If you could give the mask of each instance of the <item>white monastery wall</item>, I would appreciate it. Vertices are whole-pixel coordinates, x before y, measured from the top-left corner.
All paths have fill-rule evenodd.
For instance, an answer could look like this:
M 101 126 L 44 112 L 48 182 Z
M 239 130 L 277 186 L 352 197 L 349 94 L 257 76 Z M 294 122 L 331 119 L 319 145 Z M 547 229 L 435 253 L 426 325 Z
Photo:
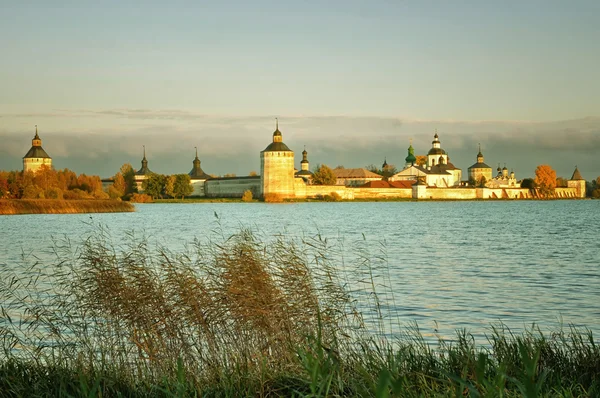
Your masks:
M 261 180 L 260 177 L 232 177 L 230 178 L 223 178 L 206 180 L 204 184 L 204 196 L 213 198 L 216 197 L 220 197 L 241 198 L 246 190 L 250 190 L 255 198 L 260 195 Z
M 190 182 L 194 190 L 190 196 L 202 197 L 205 196 L 205 181 L 207 180 L 201 179 L 192 179 Z

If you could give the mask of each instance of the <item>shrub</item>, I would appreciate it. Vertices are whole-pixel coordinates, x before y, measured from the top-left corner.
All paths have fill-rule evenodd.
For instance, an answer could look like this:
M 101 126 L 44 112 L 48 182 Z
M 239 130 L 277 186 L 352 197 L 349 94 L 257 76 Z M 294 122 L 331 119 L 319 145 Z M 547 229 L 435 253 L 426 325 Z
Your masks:
M 75 188 L 75 189 L 64 192 L 63 197 L 68 200 L 93 199 L 93 198 L 94 197 L 85 191 Z
M 339 201 L 341 200 L 341 196 L 336 192 L 332 192 L 328 195 L 325 195 L 323 199 L 328 202 L 334 202 Z
M 242 201 L 247 202 L 251 202 L 253 198 L 252 191 L 250 190 L 245 190 L 242 197 Z
M 61 189 L 54 187 L 50 187 L 52 188 L 48 188 L 45 192 L 45 197 L 49 199 L 63 199 L 63 193 Z
M 130 199 L 131 202 L 140 203 L 152 203 L 153 201 L 152 197 L 149 195 L 145 194 L 133 193 Z
M 283 202 L 283 199 L 281 195 L 279 194 L 269 193 L 271 194 L 265 194 L 263 197 L 263 201 L 267 203 L 279 203 Z

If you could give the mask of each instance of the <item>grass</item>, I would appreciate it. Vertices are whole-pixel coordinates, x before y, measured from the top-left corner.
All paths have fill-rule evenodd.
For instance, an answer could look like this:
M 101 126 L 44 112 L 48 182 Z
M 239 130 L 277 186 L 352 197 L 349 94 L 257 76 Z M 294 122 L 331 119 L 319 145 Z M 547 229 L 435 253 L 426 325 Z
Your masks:
M 373 275 L 386 272 L 385 247 L 373 256 L 368 245 L 357 243 L 355 264 L 346 264 L 345 248 L 318 235 L 297 241 L 281 236 L 271 239 L 260 239 L 247 229 L 226 237 L 217 225 L 208 240 L 196 241 L 180 252 L 151 247 L 146 239 L 131 233 L 116 245 L 107 229 L 100 227 L 75 246 L 68 240 L 55 242 L 55 264 L 43 264 L 25 257 L 19 267 L 2 267 L 0 279 L 0 396 L 140 396 L 144 397 L 225 396 L 290 396 L 305 397 L 336 396 L 397 397 L 460 396 L 483 397 L 596 396 L 600 395 L 600 350 L 591 333 L 572 328 L 545 335 L 534 327 L 519 336 L 500 326 L 493 329 L 486 346 L 478 346 L 468 331 L 458 331 L 455 341 L 439 340 L 436 346 L 425 343 L 416 326 L 396 340 L 384 337 L 391 319 L 381 310 L 380 296 L 394 292 L 379 291 Z M 370 324 L 363 318 L 365 308 L 376 315 Z M 358 297 L 365 297 L 366 303 L 356 302 Z M 339 270 L 353 269 L 350 275 Z
M 47 199 L 0 199 L 0 215 L 33 214 L 63 214 L 86 213 L 132 212 L 136 210 L 131 203 L 113 200 L 69 200 Z

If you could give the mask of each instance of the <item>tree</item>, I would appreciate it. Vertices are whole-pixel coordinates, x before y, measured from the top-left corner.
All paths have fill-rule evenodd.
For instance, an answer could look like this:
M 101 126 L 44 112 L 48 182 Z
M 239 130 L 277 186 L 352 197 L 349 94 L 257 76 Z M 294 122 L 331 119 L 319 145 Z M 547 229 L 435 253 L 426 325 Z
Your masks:
M 481 188 L 485 187 L 487 180 L 485 177 L 486 176 L 481 175 L 477 180 L 475 185 L 477 186 L 475 187 Z
M 258 173 L 255 171 L 251 171 L 249 174 L 249 176 L 256 177 L 254 176 L 258 176 Z
M 545 197 L 548 197 L 554 194 L 556 186 L 556 172 L 548 165 L 538 165 L 535 171 L 535 183 L 540 194 Z
M 535 181 L 531 178 L 526 178 L 521 181 L 521 187 L 523 188 L 534 189 L 535 187 Z
M 247 202 L 251 202 L 253 198 L 252 191 L 250 190 L 245 190 L 242 197 L 242 201 Z
M 379 174 L 380 174 L 380 169 L 379 171 L 378 167 L 373 164 L 368 164 L 370 165 L 365 166 L 365 169 L 374 173 Z
M 556 182 L 556 187 L 568 187 L 568 183 L 566 179 L 562 177 L 557 177 Z
M 426 167 L 427 165 L 427 156 L 425 155 L 417 155 L 415 164 L 419 166 Z
M 125 181 L 125 195 L 137 192 L 137 185 L 135 181 L 135 172 L 131 164 L 126 163 L 121 166 L 120 171 Z
M 142 186 L 144 193 L 150 196 L 154 199 L 159 197 L 163 194 L 166 180 L 166 177 L 163 175 L 155 173 L 152 173 L 143 181 Z
M 123 197 L 125 194 L 127 188 L 125 180 L 121 172 L 117 172 L 117 173 L 113 178 L 113 183 L 109 189 L 109 194 L 112 198 L 114 196 L 117 197 Z
M 394 165 L 390 164 L 387 164 L 381 171 L 381 173 L 377 173 L 381 175 L 382 175 L 384 180 L 386 180 L 397 173 L 397 169 Z
M 183 198 L 190 195 L 194 190 L 191 184 L 191 177 L 187 174 L 175 174 L 174 191 L 173 189 L 174 196 Z
M 327 166 L 323 164 L 324 165 L 317 165 L 312 178 L 312 183 L 315 185 L 336 185 L 337 179 L 332 169 Z
M 165 187 L 164 191 L 166 195 L 171 197 L 175 197 L 175 187 L 176 177 L 175 175 L 171 175 L 166 178 Z
M 597 177 L 597 179 L 587 183 L 586 186 L 588 194 L 588 196 L 592 197 L 597 199 L 600 198 L 600 177 Z

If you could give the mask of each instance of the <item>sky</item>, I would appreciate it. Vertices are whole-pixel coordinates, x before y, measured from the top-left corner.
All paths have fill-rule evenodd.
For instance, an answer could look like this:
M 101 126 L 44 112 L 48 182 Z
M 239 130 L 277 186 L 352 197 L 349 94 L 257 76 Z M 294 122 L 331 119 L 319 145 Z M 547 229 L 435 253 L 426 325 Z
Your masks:
M 0 0 L 0 170 L 20 169 L 37 125 L 44 145 L 56 168 L 109 177 L 126 161 L 138 169 L 145 144 L 150 170 L 166 174 L 189 172 L 197 146 L 203 169 L 208 173 L 245 175 L 260 168 L 258 153 L 271 142 L 276 116 L 286 144 L 296 152 L 297 168 L 305 145 L 313 168 L 318 163 L 358 167 L 386 162 L 402 167 L 411 138 L 417 154 L 427 153 L 436 130 L 453 163 L 467 173 L 481 143 L 486 162 L 495 169 L 500 164 L 514 170 L 518 178 L 531 177 L 537 164 L 550 164 L 560 176 L 570 177 L 576 164 L 588 181 L 600 175 L 600 79 L 597 72 L 600 61 L 600 1 L 426 1 L 194 1 L 17 1 Z

